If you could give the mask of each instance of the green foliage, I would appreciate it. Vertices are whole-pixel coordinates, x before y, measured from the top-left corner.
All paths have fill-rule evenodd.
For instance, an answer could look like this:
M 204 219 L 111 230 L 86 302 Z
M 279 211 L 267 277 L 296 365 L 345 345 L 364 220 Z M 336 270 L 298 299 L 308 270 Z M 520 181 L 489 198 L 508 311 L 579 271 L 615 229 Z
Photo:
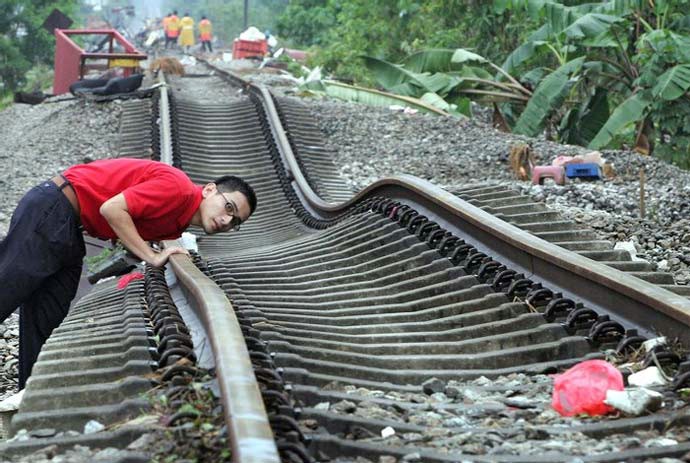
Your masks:
M 327 34 L 330 29 L 334 27 L 335 23 L 335 14 L 329 5 L 322 0 L 298 0 L 290 2 L 283 14 L 276 20 L 276 31 L 279 36 L 287 36 L 291 42 L 298 44 L 321 45 L 326 44 Z
M 401 95 L 419 98 L 428 103 L 452 114 L 471 115 L 468 95 L 478 100 L 487 99 L 496 101 L 511 100 L 524 102 L 528 100 L 529 91 L 509 76 L 510 82 L 504 83 L 493 79 L 486 68 L 503 72 L 499 67 L 482 56 L 467 50 L 460 49 L 432 49 L 416 53 L 406 58 L 398 65 L 369 56 L 361 57 L 377 83 L 389 91 Z
M 279 35 L 292 41 L 299 47 L 314 47 L 315 54 L 311 64 L 321 66 L 341 79 L 353 80 L 366 85 L 373 83 L 358 56 L 365 55 L 397 62 L 417 50 L 435 48 L 462 48 L 471 49 L 493 61 L 515 47 L 534 23 L 524 12 L 496 11 L 488 0 L 430 0 L 424 1 L 400 0 L 392 2 L 388 0 L 351 0 L 344 2 L 333 0 L 297 0 L 292 2 L 279 21 Z
M 505 118 L 517 132 L 533 135 L 545 131 L 562 141 L 600 148 L 625 144 L 645 152 L 656 147 L 660 156 L 673 159 L 686 158 L 690 144 L 690 0 L 561 0 L 398 0 L 393 2 L 381 0 L 295 0 L 280 20 L 280 32 L 300 45 L 314 47 L 313 62 L 339 78 L 367 85 L 377 85 L 396 93 L 421 98 L 436 106 L 459 112 L 469 106 L 469 99 L 499 104 Z
M 104 262 L 112 256 L 117 253 L 124 253 L 124 249 L 119 242 L 116 246 L 111 248 L 104 248 L 99 254 L 92 256 L 87 256 L 84 260 L 87 266 L 88 271 L 93 273 Z
M 544 124 L 546 120 L 556 107 L 560 107 L 565 99 L 570 88 L 573 84 L 570 79 L 572 75 L 578 72 L 581 68 L 584 61 L 584 57 L 580 57 L 566 63 L 561 66 L 554 72 L 542 80 L 531 97 L 525 109 L 518 120 L 514 128 L 515 132 L 531 136 L 536 136 L 544 130 Z
M 54 37 L 40 26 L 54 8 L 58 8 L 64 13 L 69 16 L 75 12 L 78 2 L 74 0 L 49 1 L 45 0 L 0 0 L 0 95 L 16 91 L 24 85 L 26 72 L 35 64 L 52 64 L 54 52 Z

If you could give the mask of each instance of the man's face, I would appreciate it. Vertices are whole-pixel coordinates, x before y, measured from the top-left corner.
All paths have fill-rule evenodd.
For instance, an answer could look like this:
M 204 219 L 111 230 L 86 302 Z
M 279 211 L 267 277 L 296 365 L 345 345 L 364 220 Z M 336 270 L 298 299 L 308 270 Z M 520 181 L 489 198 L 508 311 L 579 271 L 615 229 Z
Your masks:
M 249 203 L 245 195 L 237 191 L 221 193 L 213 183 L 208 183 L 202 191 L 203 200 L 199 206 L 203 230 L 208 234 L 213 234 L 232 230 L 238 228 L 239 224 L 244 222 L 250 217 L 250 208 Z

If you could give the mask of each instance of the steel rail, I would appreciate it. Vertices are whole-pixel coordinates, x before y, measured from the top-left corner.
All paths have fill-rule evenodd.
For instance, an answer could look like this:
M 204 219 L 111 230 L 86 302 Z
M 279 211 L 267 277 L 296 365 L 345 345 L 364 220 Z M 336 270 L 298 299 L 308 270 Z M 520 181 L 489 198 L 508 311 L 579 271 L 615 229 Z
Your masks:
M 217 377 L 222 394 L 221 399 L 232 450 L 232 461 L 240 463 L 264 463 L 281 462 L 273 435 L 242 332 L 232 306 L 222 290 L 196 267 L 188 256 L 178 254 L 170 257 L 170 264 L 192 307 L 203 324 L 216 360 Z M 179 246 L 178 241 L 165 241 L 164 246 Z
M 159 90 L 160 94 L 159 105 L 159 119 L 158 123 L 160 132 L 160 140 L 159 145 L 161 160 L 160 161 L 172 166 L 173 160 L 172 139 L 169 101 L 168 96 L 168 88 L 163 71 L 158 73 L 158 77 L 159 81 L 162 85 Z
M 651 334 L 657 331 L 690 345 L 690 300 L 658 286 L 584 257 L 556 245 L 549 243 L 462 200 L 425 180 L 409 175 L 403 175 L 381 179 L 371 184 L 347 201 L 339 204 L 326 202 L 314 191 L 302 172 L 288 139 L 271 95 L 264 86 L 252 84 L 203 60 L 222 77 L 244 88 L 259 98 L 270 124 L 273 136 L 293 189 L 307 210 L 317 218 L 327 220 L 338 216 L 352 206 L 368 198 L 378 196 L 403 201 L 413 207 L 457 236 L 475 241 L 477 248 L 501 259 L 503 263 L 547 285 L 553 290 L 585 303 L 594 309 L 613 314 Z
M 223 291 L 194 265 L 189 256 L 178 254 L 170 257 L 169 262 L 192 308 L 202 323 L 214 355 L 218 380 L 221 392 L 221 399 L 232 452 L 232 461 L 239 463 L 275 463 L 281 461 L 243 336 L 233 308 Z M 163 85 L 160 90 L 160 143 L 161 161 L 171 165 L 173 161 L 171 123 L 167 88 L 164 73 L 159 73 L 159 80 Z M 180 246 L 178 241 L 163 241 L 163 247 Z

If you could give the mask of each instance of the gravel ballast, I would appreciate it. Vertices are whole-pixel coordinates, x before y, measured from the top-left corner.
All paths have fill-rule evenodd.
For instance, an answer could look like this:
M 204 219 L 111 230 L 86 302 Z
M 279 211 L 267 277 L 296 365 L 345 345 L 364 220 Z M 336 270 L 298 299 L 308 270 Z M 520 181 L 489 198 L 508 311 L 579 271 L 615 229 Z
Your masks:
M 556 156 L 585 154 L 590 151 L 583 147 L 567 145 L 500 132 L 481 120 L 464 120 L 420 114 L 407 114 L 387 109 L 313 98 L 301 98 L 316 117 L 342 176 L 357 191 L 379 178 L 399 174 L 411 174 L 427 180 L 450 191 L 465 184 L 494 183 L 509 185 L 561 212 L 568 218 L 590 226 L 604 239 L 612 241 L 634 241 L 639 257 L 659 265 L 659 269 L 672 272 L 678 284 L 688 284 L 690 280 L 690 223 L 687 218 L 690 207 L 690 173 L 655 158 L 626 151 L 604 151 L 604 158 L 614 164 L 615 176 L 599 181 L 570 180 L 565 186 L 558 186 L 547 180 L 543 186 L 515 180 L 508 161 L 512 146 L 528 143 L 532 146 L 538 165 L 548 165 Z M 640 169 L 644 169 L 646 218 L 640 218 Z
M 353 104 L 309 98 L 301 100 L 312 109 L 342 175 L 357 190 L 380 177 L 404 173 L 419 176 L 449 190 L 468 184 L 490 182 L 507 184 L 557 209 L 571 219 L 593 227 L 603 239 L 635 242 L 640 255 L 673 273 L 679 284 L 690 283 L 690 222 L 686 219 L 690 204 L 690 174 L 658 160 L 623 151 L 605 152 L 605 157 L 615 165 L 615 178 L 594 182 L 571 182 L 563 187 L 553 185 L 537 186 L 514 180 L 507 160 L 512 145 L 530 142 L 540 164 L 549 164 L 554 156 L 587 153 L 586 149 L 499 132 L 478 120 L 469 121 L 418 114 L 408 114 Z M 116 154 L 120 102 L 97 104 L 80 101 L 62 101 L 35 106 L 15 105 L 0 113 L 0 125 L 4 134 L 0 157 L 5 169 L 0 184 L 3 200 L 0 204 L 0 239 L 7 231 L 11 215 L 22 195 L 37 182 L 50 177 L 72 165 L 89 160 L 112 157 Z M 0 400 L 16 391 L 17 316 L 13 315 L 0 326 Z M 555 423 L 560 419 L 547 410 L 550 379 L 519 377 L 504 381 L 544 381 L 538 397 L 530 397 L 539 406 L 534 414 Z M 641 166 L 645 169 L 647 218 L 639 219 L 639 174 Z M 480 444 L 468 439 L 464 442 L 448 441 L 448 450 Z M 562 445 L 595 445 L 583 436 L 571 441 L 563 438 Z M 518 432 L 525 434 L 525 441 L 532 445 L 529 430 L 520 428 Z M 415 440 L 421 437 L 397 435 L 389 439 Z M 534 451 L 570 450 L 535 446 Z M 455 387 L 472 389 L 477 384 L 454 384 Z M 515 448 L 502 449 L 508 453 L 524 451 L 516 444 Z M 682 433 L 671 437 L 681 442 L 688 438 Z M 201 85 L 213 78 L 193 78 Z M 232 100 L 236 92 L 227 92 L 222 97 Z M 439 394 L 427 401 L 446 401 Z M 373 391 L 355 391 L 366 397 Z M 628 446 L 621 435 L 620 448 Z M 361 412 L 359 402 L 352 413 Z M 635 436 L 641 441 L 649 436 Z

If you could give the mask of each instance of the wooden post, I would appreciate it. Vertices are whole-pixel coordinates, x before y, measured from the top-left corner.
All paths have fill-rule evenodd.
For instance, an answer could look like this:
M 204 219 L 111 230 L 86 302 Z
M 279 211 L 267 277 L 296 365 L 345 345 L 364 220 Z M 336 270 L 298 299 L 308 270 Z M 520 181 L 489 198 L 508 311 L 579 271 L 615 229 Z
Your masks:
M 640 195 L 639 200 L 640 218 L 645 219 L 646 212 L 645 209 L 645 171 L 643 166 L 640 171 Z

